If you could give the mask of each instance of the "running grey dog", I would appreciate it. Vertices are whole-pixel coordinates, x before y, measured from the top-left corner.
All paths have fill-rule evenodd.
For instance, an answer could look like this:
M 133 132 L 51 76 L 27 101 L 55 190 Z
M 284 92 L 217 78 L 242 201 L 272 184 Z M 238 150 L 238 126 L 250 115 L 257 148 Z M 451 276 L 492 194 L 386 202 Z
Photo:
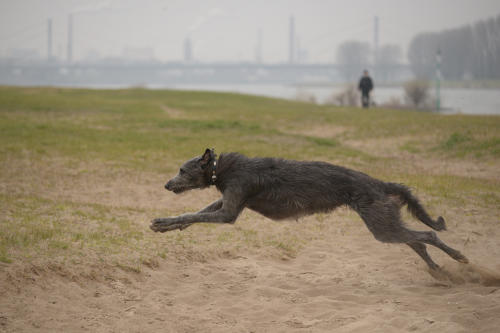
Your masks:
M 293 218 L 320 212 L 329 212 L 342 205 L 348 206 L 358 213 L 377 240 L 389 243 L 406 243 L 426 262 L 430 269 L 436 270 L 440 267 L 433 261 L 427 252 L 425 243 L 439 248 L 459 262 L 468 263 L 468 259 L 458 251 L 444 244 L 433 231 L 416 231 L 406 228 L 400 217 L 400 208 L 406 204 L 410 213 L 423 223 L 437 231 L 446 230 L 445 221 L 441 216 L 434 221 L 406 186 L 400 184 L 380 181 L 360 172 L 323 162 L 297 161 L 274 158 L 249 158 L 238 153 L 224 153 L 217 159 L 213 149 L 206 149 L 203 155 L 189 160 L 181 166 L 179 173 L 165 185 L 165 189 L 178 193 L 193 189 L 200 189 L 215 185 L 223 197 L 196 213 L 189 213 L 174 217 L 154 219 L 150 228 L 156 232 L 164 232 L 177 229 L 182 230 L 197 222 L 234 223 L 241 212 L 246 207 L 274 220 Z

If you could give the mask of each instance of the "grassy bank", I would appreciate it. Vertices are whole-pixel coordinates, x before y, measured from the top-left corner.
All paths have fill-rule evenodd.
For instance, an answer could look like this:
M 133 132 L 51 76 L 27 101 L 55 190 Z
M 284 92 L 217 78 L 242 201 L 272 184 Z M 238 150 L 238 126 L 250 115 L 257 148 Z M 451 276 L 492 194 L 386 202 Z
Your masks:
M 286 158 L 324 160 L 361 170 L 379 178 L 408 184 L 426 199 L 432 212 L 438 207 L 448 209 L 461 205 L 466 208 L 483 207 L 498 215 L 500 204 L 500 179 L 497 171 L 500 164 L 500 116 L 440 115 L 427 113 L 378 109 L 367 110 L 316 105 L 245 95 L 187 91 L 111 90 L 0 87 L 0 210 L 0 261 L 9 264 L 42 263 L 110 265 L 137 271 L 144 265 L 154 266 L 157 261 L 167 258 L 200 257 L 242 250 L 262 249 L 279 256 L 293 256 L 310 240 L 320 236 L 319 230 L 324 227 L 321 216 L 310 218 L 307 226 L 297 227 L 288 223 L 271 223 L 254 214 L 244 214 L 235 227 L 206 225 L 192 227 L 183 232 L 173 232 L 160 235 L 149 232 L 148 221 L 152 218 L 196 209 L 217 197 L 216 193 L 195 192 L 193 202 L 188 194 L 180 199 L 166 197 L 162 185 L 177 169 L 181 161 L 201 153 L 206 147 L 215 147 L 217 152 L 236 151 L 252 156 L 278 156 Z M 349 213 L 344 213 L 346 220 L 358 219 Z

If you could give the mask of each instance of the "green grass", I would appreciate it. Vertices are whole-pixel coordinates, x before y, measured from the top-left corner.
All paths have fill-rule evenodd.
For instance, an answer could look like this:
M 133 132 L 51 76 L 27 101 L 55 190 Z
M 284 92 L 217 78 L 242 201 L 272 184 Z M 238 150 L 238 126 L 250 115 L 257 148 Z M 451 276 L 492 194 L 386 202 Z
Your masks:
M 1 193 L 2 208 L 8 213 L 2 217 L 0 233 L 0 251 L 5 258 L 7 252 L 14 248 L 29 257 L 36 256 L 38 251 L 43 250 L 49 255 L 62 254 L 71 247 L 82 249 L 97 249 L 110 253 L 119 253 L 121 245 L 129 244 L 134 241 L 141 240 L 144 236 L 144 231 L 139 229 L 128 220 L 114 216 L 112 208 L 97 204 L 87 204 L 50 200 L 27 195 L 12 196 Z
M 172 173 L 181 161 L 202 153 L 206 147 L 216 147 L 216 152 L 237 151 L 252 156 L 278 156 L 286 158 L 325 160 L 356 168 L 375 176 L 405 183 L 448 206 L 473 204 L 497 210 L 500 205 L 499 183 L 496 178 L 488 180 L 462 176 L 416 172 L 410 161 L 403 158 L 378 156 L 377 150 L 361 147 L 351 142 L 370 143 L 377 140 L 391 139 L 396 142 L 394 149 L 419 159 L 436 159 L 458 164 L 471 159 L 480 164 L 496 164 L 500 155 L 500 116 L 439 115 L 430 113 L 377 109 L 342 108 L 236 94 L 203 92 L 148 90 L 143 89 L 107 90 L 0 87 L 0 181 L 6 184 L 0 187 L 0 208 L 4 213 L 0 220 L 0 263 L 29 262 L 35 258 L 60 258 L 76 262 L 87 257 L 111 263 L 126 270 L 140 271 L 140 265 L 154 266 L 157 258 L 163 259 L 192 251 L 197 247 L 223 249 L 230 247 L 265 248 L 292 256 L 298 253 L 314 231 L 324 228 L 321 215 L 311 232 L 290 233 L 285 223 L 274 235 L 246 227 L 223 228 L 207 225 L 192 227 L 181 233 L 167 233 L 161 238 L 154 236 L 144 223 L 150 216 L 177 213 L 156 209 L 147 210 L 135 206 L 117 207 L 110 203 L 57 197 L 54 193 L 88 182 L 105 180 L 114 184 L 132 177 L 140 184 L 142 175 L 163 175 Z M 331 132 L 314 135 L 314 128 L 332 128 Z M 125 252 L 130 254 L 128 261 L 118 257 Z M 58 170 L 39 172 L 53 166 L 57 165 Z M 92 163 L 98 166 L 99 174 L 92 167 Z
M 296 158 L 328 158 L 337 153 L 352 156 L 356 153 L 353 149 L 342 145 L 342 140 L 335 138 L 319 138 L 289 134 L 286 128 L 299 129 L 316 124 L 326 124 L 346 128 L 340 139 L 364 139 L 390 137 L 402 135 L 435 135 L 446 141 L 455 133 L 487 133 L 474 149 L 490 154 L 498 154 L 498 137 L 495 133 L 499 127 L 498 117 L 449 116 L 389 110 L 366 110 L 320 106 L 275 99 L 232 94 L 217 94 L 206 92 L 162 91 L 134 90 L 102 91 L 48 88 L 0 88 L 0 136 L 2 152 L 17 153 L 26 149 L 40 154 L 74 156 L 120 162 L 143 169 L 148 167 L 157 155 L 164 152 L 179 161 L 200 151 L 200 141 L 224 151 L 238 150 L 251 155 L 283 155 Z M 161 107 L 173 108 L 180 111 L 183 117 L 175 119 L 169 116 Z M 358 157 L 366 154 L 360 152 Z
M 489 156 L 500 157 L 500 138 L 495 136 L 484 135 L 484 133 L 476 133 L 475 135 L 469 131 L 465 133 L 461 132 L 454 132 L 447 138 L 445 138 L 437 148 L 443 152 L 447 152 L 456 156 L 463 157 L 470 155 L 477 157 L 485 155 Z

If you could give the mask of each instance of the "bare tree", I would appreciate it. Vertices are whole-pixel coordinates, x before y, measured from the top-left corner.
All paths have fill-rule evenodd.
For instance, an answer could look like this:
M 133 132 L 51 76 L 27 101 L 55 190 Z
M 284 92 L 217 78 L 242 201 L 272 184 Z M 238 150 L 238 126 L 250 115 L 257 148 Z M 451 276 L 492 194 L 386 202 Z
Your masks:
M 426 102 L 430 99 L 429 89 L 429 85 L 427 81 L 421 80 L 412 80 L 404 84 L 405 98 L 407 103 L 417 108 L 425 106 Z
M 410 44 L 408 52 L 408 59 L 413 72 L 418 79 L 428 79 L 432 77 L 435 69 L 435 60 L 436 52 L 439 48 L 438 35 L 434 33 L 421 33 L 413 38 Z
M 350 81 L 356 80 L 362 71 L 368 66 L 369 62 L 370 51 L 370 47 L 369 43 L 357 41 L 346 41 L 341 44 L 338 48 L 336 57 L 337 63 L 340 67 L 340 71 L 343 76 L 345 80 Z
M 324 103 L 329 104 L 340 106 L 358 106 L 360 99 L 360 94 L 358 89 L 356 85 L 350 84 L 344 88 L 341 92 L 331 95 Z
M 428 33 L 420 33 L 413 38 L 408 49 L 408 58 L 412 69 L 417 78 L 429 79 L 434 76 L 436 62 L 435 58 L 438 48 L 442 53 L 442 62 L 441 71 L 445 79 L 458 80 L 468 77 L 483 79 L 500 79 L 500 15 L 494 18 L 477 22 L 473 25 L 468 25 L 440 32 Z

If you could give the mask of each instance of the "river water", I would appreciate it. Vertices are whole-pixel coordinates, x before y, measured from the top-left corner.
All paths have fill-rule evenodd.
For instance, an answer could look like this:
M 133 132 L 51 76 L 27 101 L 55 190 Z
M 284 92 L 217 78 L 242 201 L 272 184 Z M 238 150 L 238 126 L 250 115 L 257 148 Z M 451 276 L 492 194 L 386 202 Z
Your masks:
M 328 87 L 303 87 L 279 85 L 262 85 L 239 84 L 235 85 L 185 85 L 161 87 L 149 87 L 154 89 L 161 88 L 167 88 L 185 90 L 197 90 L 227 92 L 233 92 L 256 95 L 282 98 L 289 99 L 296 99 L 298 95 L 307 96 L 313 96 L 318 103 L 324 103 L 329 97 L 342 91 L 344 88 L 340 86 Z M 453 113 L 493 115 L 500 115 L 500 89 L 475 89 L 447 88 L 441 90 L 441 104 L 443 113 Z M 390 99 L 397 98 L 402 102 L 404 99 L 404 92 L 402 87 L 376 87 L 372 94 L 373 100 L 379 105 L 389 101 Z

